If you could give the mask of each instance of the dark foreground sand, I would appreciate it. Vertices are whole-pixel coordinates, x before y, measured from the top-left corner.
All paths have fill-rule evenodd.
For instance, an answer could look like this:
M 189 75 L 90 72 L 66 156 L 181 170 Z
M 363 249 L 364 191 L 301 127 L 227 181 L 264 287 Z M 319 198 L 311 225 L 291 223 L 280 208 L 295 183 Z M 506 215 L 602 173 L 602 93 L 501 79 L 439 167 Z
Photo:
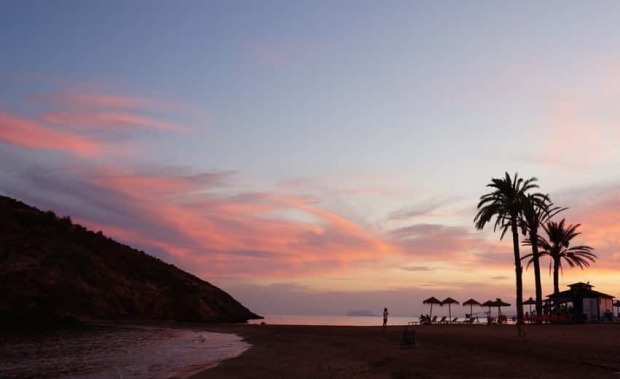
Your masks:
M 524 326 L 526 337 L 518 337 L 516 326 L 467 326 L 455 325 L 415 327 L 417 339 L 415 347 L 407 349 L 400 347 L 404 326 L 390 326 L 385 331 L 380 327 L 277 326 L 273 325 L 225 325 L 204 327 L 208 331 L 238 334 L 254 346 L 239 357 L 222 362 L 216 367 L 191 376 L 192 379 L 271 378 L 335 379 L 340 378 L 561 378 L 620 378 L 620 324 L 567 325 Z

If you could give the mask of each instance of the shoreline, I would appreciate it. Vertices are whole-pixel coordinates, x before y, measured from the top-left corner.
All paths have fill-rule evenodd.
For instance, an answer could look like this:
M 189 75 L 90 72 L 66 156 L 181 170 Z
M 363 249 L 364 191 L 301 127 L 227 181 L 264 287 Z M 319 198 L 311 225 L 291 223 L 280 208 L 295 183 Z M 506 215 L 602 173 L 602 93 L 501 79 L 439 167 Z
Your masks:
M 238 324 L 210 325 L 191 325 L 196 328 L 209 332 L 236 334 L 253 346 L 237 357 L 221 361 L 216 366 L 197 372 L 186 377 L 192 379 L 257 378 L 432 378 L 460 377 L 477 378 L 483 377 L 544 378 L 618 378 L 620 374 L 620 355 L 618 349 L 620 338 L 620 323 L 606 324 L 564 325 L 524 325 L 525 336 L 519 338 L 516 327 L 497 325 L 449 325 L 415 326 L 416 344 L 411 348 L 402 348 L 401 343 L 405 326 L 388 326 L 385 330 L 379 326 L 321 326 Z

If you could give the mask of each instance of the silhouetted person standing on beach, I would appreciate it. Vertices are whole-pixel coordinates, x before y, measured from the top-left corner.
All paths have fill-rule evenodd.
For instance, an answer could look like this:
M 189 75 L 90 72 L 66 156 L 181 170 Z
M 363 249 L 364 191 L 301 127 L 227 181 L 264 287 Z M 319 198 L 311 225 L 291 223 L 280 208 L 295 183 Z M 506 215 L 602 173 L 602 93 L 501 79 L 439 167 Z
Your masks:
M 384 308 L 383 315 L 383 326 L 384 328 L 387 324 L 388 316 L 389 315 L 388 310 L 387 308 Z

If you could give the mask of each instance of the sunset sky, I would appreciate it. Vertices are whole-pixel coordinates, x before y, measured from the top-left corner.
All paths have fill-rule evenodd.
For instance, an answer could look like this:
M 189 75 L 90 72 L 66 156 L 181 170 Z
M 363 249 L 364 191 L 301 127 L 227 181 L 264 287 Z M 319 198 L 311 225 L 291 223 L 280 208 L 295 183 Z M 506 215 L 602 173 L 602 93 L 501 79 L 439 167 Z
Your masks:
M 514 269 L 511 239 L 474 228 L 475 207 L 490 180 L 507 172 L 539 178 L 540 190 L 569 210 L 562 214 L 570 224 L 582 223 L 576 243 L 592 245 L 600 260 L 588 270 L 565 269 L 560 285 L 589 280 L 596 290 L 620 297 L 620 3 L 616 1 L 116 1 L 10 1 L 0 1 L 0 193 L 59 214 L 150 253 L 220 287 L 259 314 L 344 314 L 349 310 L 390 308 L 393 315 L 416 315 L 429 309 L 421 303 L 426 297 L 487 300 L 499 297 L 514 304 Z M 532 268 L 524 273 L 524 297 L 534 296 Z M 543 275 L 544 295 L 553 291 L 545 259 Z

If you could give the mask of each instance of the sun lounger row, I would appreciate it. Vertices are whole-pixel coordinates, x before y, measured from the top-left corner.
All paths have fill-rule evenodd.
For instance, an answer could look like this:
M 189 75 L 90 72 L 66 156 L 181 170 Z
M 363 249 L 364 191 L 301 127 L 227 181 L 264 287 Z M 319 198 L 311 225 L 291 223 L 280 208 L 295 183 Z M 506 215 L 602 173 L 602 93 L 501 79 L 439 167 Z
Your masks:
M 428 317 L 420 317 L 419 321 L 409 322 L 409 325 L 431 325 L 454 324 L 475 324 L 479 322 L 477 317 L 468 317 L 464 319 L 460 319 L 459 317 L 455 317 L 450 319 L 444 316 L 439 319 L 438 320 L 438 316 Z
M 438 316 L 428 317 L 423 316 L 417 321 L 409 322 L 409 325 L 431 325 L 454 324 L 480 324 L 480 320 L 476 316 L 472 316 L 461 319 L 459 317 L 455 317 L 451 320 L 445 316 L 439 318 Z M 567 323 L 569 320 L 567 314 L 550 314 L 552 315 L 529 316 L 524 317 L 524 322 L 528 324 L 534 324 L 541 323 L 545 324 L 552 323 Z M 516 316 L 509 317 L 504 315 L 497 317 L 486 317 L 486 324 L 490 325 L 493 324 L 504 325 L 516 323 Z
M 541 323 L 545 324 L 546 323 L 565 323 L 569 322 L 568 315 L 564 313 L 558 314 L 543 315 L 533 316 L 528 316 L 524 317 L 524 322 L 532 324 Z

